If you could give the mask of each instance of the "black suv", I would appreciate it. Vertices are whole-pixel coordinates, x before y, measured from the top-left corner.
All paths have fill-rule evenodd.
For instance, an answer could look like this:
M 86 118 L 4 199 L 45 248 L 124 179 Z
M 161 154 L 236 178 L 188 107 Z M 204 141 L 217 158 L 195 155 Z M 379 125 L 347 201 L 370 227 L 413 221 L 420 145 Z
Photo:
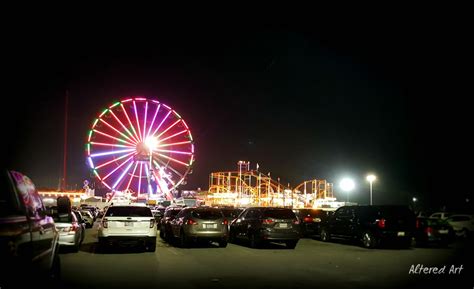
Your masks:
M 410 247 L 416 224 L 416 218 L 414 213 L 406 206 L 387 205 L 385 206 L 348 206 L 340 207 L 327 221 L 322 224 L 321 233 L 321 241 L 328 241 L 333 238 L 350 239 L 360 241 L 365 248 L 375 248 L 383 241 L 393 241 L 402 247 Z
M 288 248 L 293 249 L 296 247 L 300 237 L 300 230 L 299 221 L 294 212 L 290 209 L 284 208 L 262 207 L 253 207 L 245 209 L 231 224 L 230 229 L 230 240 L 234 241 L 238 238 L 243 238 L 248 239 L 252 248 L 257 248 L 265 242 L 276 242 L 285 243 Z
M 321 223 L 327 219 L 332 213 L 331 211 L 326 211 L 319 209 L 309 209 L 305 208 L 303 209 L 293 209 L 293 211 L 296 215 L 300 223 L 300 227 L 301 231 L 303 237 L 315 236 L 319 236 L 320 232 L 320 227 Z

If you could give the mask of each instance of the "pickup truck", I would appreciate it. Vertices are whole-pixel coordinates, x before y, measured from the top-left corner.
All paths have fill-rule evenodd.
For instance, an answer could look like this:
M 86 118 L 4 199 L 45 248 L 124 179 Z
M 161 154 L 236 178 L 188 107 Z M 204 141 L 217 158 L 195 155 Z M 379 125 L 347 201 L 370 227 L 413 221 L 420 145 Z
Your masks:
M 16 171 L 3 170 L 0 175 L 0 260 L 2 271 L 0 275 L 0 284 L 24 284 L 29 281 L 34 282 L 42 280 L 58 281 L 60 273 L 60 262 L 58 252 L 58 241 L 59 235 L 52 217 L 47 215 L 42 200 L 30 178 Z

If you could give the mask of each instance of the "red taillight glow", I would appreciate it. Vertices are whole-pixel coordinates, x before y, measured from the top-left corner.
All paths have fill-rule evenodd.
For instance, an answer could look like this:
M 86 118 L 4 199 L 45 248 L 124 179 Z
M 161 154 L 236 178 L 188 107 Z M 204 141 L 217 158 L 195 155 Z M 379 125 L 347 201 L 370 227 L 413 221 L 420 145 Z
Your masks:
M 420 228 L 420 220 L 417 219 L 416 222 L 416 227 L 417 229 Z
M 385 219 L 379 219 L 377 223 L 379 228 L 385 228 L 386 223 L 385 225 Z
M 228 220 L 227 219 L 223 219 L 225 220 L 221 223 L 224 225 L 228 225 Z
M 186 224 L 189 225 L 197 225 L 198 223 L 194 220 L 192 219 L 188 219 L 190 220 L 187 220 Z
M 153 219 L 150 220 L 150 224 L 149 228 L 153 228 L 155 223 L 155 220 Z
M 304 217 L 303 221 L 306 223 L 312 223 L 313 222 L 313 218 L 311 217 Z
M 297 224 L 296 225 L 300 224 L 300 223 L 298 219 L 294 219 L 293 222 L 293 224 Z M 312 219 L 311 217 L 311 221 L 312 223 Z
M 425 234 L 426 233 L 429 235 L 433 233 L 433 229 L 431 227 L 427 227 L 425 230 Z
M 102 227 L 104 228 L 108 228 L 108 221 L 109 220 L 105 219 L 102 221 Z
M 272 224 L 275 222 L 271 219 L 263 219 L 262 222 L 262 224 Z

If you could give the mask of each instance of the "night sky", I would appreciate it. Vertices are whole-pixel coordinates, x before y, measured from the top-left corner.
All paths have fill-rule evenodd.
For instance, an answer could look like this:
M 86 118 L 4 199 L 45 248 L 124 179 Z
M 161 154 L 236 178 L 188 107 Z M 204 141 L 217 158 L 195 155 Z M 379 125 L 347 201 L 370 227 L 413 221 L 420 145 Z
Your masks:
M 316 178 L 336 183 L 345 175 L 356 179 L 356 188 L 349 200 L 367 204 L 369 200 L 369 188 L 364 176 L 369 172 L 375 173 L 379 179 L 374 184 L 374 202 L 379 203 L 408 203 L 415 195 L 424 205 L 435 206 L 461 204 L 473 191 L 457 179 L 465 175 L 462 163 L 472 142 L 467 139 L 472 130 L 468 120 L 472 110 L 463 98 L 467 94 L 459 89 L 468 78 L 461 72 L 467 60 L 465 30 L 445 25 L 405 24 L 352 24 L 317 28 L 257 31 L 210 31 L 206 29 L 193 31 L 157 30 L 153 33 L 78 26 L 66 33 L 31 27 L 21 33 L 11 32 L 6 50 L 2 53 L 5 87 L 2 122 L 7 127 L 3 139 L 7 167 L 24 172 L 40 187 L 57 187 L 62 171 L 64 108 L 65 92 L 69 91 L 68 184 L 73 187 L 91 178 L 85 160 L 84 147 L 88 130 L 99 113 L 113 102 L 129 96 L 153 97 L 175 109 L 188 123 L 195 139 L 196 163 L 184 189 L 208 188 L 208 174 L 213 171 L 234 170 L 238 160 L 249 160 L 253 169 L 258 162 L 260 170 L 295 186 L 305 180 Z M 336 196 L 343 201 L 347 197 L 336 187 Z

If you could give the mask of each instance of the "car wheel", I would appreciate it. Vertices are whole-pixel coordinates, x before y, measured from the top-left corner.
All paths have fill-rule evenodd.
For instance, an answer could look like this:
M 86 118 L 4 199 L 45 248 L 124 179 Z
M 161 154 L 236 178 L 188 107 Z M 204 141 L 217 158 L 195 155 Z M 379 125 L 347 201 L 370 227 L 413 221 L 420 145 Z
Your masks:
M 165 240 L 165 237 L 164 228 L 160 228 L 160 232 L 159 235 L 162 240 Z
M 226 240 L 222 240 L 218 242 L 220 248 L 224 248 L 227 247 L 228 243 Z
M 321 231 L 320 235 L 321 241 L 325 242 L 329 242 L 330 240 L 330 236 L 328 231 L 326 230 L 328 229 L 323 228 Z
M 251 234 L 250 237 L 250 247 L 253 248 L 259 248 L 261 244 L 260 245 L 260 241 L 256 235 L 257 234 Z
M 155 252 L 156 250 L 156 242 L 149 242 L 146 247 L 147 247 L 147 251 L 150 252 Z
M 180 236 L 180 247 L 185 248 L 187 248 L 189 245 L 189 241 L 187 237 L 184 232 L 185 231 L 181 231 Z
M 230 231 L 229 236 L 229 242 L 232 243 L 236 243 L 236 237 L 234 232 L 232 231 Z
M 363 233 L 362 238 L 362 245 L 366 248 L 375 248 L 377 243 L 377 241 L 375 237 L 371 232 L 367 231 Z
M 286 243 L 286 247 L 289 249 L 294 249 L 296 246 L 298 242 L 299 241 L 287 241 Z

